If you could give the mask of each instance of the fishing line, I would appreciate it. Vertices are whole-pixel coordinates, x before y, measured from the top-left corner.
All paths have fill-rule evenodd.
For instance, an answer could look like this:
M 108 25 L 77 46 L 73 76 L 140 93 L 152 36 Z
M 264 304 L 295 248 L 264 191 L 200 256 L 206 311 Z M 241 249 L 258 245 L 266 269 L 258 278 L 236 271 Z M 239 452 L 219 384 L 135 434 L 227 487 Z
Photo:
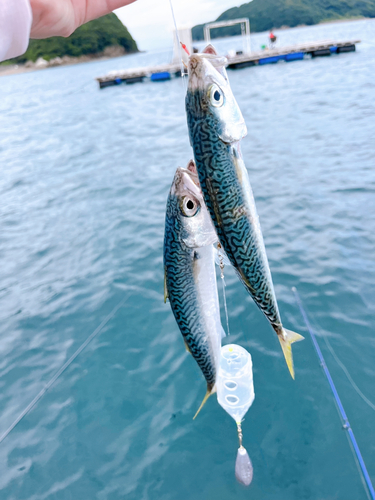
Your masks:
M 220 265 L 220 275 L 222 282 L 223 297 L 223 301 L 226 318 L 227 329 L 227 333 L 228 337 L 230 335 L 229 324 L 229 319 L 227 307 L 226 296 L 226 292 L 225 290 L 226 286 L 224 276 L 224 259 L 223 255 L 221 251 L 222 247 L 220 243 L 218 243 L 217 246 L 218 254 Z
M 173 20 L 175 28 L 175 33 L 179 49 L 180 67 L 181 76 L 183 83 L 185 91 L 187 91 L 187 86 L 186 82 L 184 78 L 185 74 L 182 55 L 182 44 L 179 37 L 174 11 L 173 7 L 172 0 L 169 0 Z
M 45 386 L 35 397 L 8 428 L 0 437 L 0 444 L 18 424 L 31 410 L 39 401 L 48 390 L 54 383 L 64 372 L 77 357 L 87 346 L 100 332 L 107 323 L 111 320 L 118 310 L 122 307 L 129 297 L 128 294 L 123 300 L 119 302 L 102 322 L 89 336 L 49 381 Z
M 356 384 L 349 373 L 347 369 L 340 359 L 339 359 L 334 350 L 332 346 L 326 337 L 327 336 L 323 336 L 323 340 L 324 340 L 329 350 L 336 361 L 337 363 L 344 372 L 349 381 L 353 388 L 362 399 L 371 409 L 375 411 L 375 406 L 362 392 Z
M 354 381 L 351 376 L 348 370 L 344 364 L 340 359 L 336 353 L 333 347 L 329 341 L 327 336 L 323 334 L 323 339 L 328 349 L 331 353 L 336 362 L 344 372 L 350 384 L 360 397 L 371 409 L 375 411 L 375 404 L 370 401 L 363 393 Z M 323 330 L 322 326 L 321 326 L 311 313 L 310 316 L 312 318 L 311 322 L 313 323 L 316 330 Z M 305 306 L 305 310 L 309 311 Z
M 230 333 L 229 326 L 229 321 L 227 307 L 226 297 L 226 293 L 225 289 L 226 285 L 225 283 L 223 271 L 221 271 L 222 288 L 223 292 L 223 300 L 225 313 L 226 317 L 227 329 L 227 334 L 229 337 Z
M 364 481 L 365 481 L 368 491 L 372 500 L 375 500 L 375 491 L 373 486 L 364 461 L 359 448 L 352 429 L 345 411 L 327 366 L 313 330 L 306 313 L 303 307 L 302 302 L 296 287 L 291 287 L 295 297 L 299 308 L 319 359 L 335 399 L 338 410 L 343 423 L 343 428 L 346 430 L 360 467 Z

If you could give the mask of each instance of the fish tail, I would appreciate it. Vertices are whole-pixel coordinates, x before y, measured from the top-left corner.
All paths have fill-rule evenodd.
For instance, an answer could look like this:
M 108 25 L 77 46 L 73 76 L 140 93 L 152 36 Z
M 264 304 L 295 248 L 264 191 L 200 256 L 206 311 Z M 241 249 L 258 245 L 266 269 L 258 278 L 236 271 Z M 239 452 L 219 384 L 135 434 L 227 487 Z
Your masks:
M 201 404 L 193 418 L 194 421 L 195 419 L 199 413 L 210 396 L 212 394 L 215 392 L 216 388 L 208 384 L 206 393 Z
M 287 329 L 283 328 L 281 333 L 278 333 L 278 336 L 283 352 L 288 368 L 293 379 L 295 379 L 295 375 L 294 371 L 292 351 L 291 345 L 292 343 L 300 341 L 304 339 L 302 335 Z

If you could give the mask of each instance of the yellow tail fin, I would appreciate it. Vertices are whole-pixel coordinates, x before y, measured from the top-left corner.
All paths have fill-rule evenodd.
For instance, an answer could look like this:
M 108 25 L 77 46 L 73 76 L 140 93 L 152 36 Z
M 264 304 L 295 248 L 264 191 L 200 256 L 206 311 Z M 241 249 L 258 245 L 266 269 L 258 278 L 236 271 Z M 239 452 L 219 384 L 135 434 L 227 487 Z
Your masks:
M 208 389 L 203 400 L 201 404 L 193 418 L 193 420 L 195 419 L 203 407 L 207 400 L 210 396 L 212 394 L 212 390 Z
M 295 375 L 294 371 L 292 351 L 291 345 L 292 343 L 300 341 L 304 339 L 304 337 L 297 333 L 283 328 L 283 335 L 278 335 L 278 336 L 283 352 L 288 368 L 293 379 L 295 379 Z

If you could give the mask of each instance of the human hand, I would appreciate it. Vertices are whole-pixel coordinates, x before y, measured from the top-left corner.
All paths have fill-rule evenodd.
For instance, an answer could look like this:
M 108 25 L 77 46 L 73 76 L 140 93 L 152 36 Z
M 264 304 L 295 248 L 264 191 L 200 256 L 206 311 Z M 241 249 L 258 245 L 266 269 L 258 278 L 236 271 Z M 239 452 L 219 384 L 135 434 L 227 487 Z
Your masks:
M 136 0 L 30 0 L 33 18 L 30 37 L 39 39 L 54 36 L 61 36 L 66 37 L 73 33 L 76 28 L 85 23 L 135 1 Z

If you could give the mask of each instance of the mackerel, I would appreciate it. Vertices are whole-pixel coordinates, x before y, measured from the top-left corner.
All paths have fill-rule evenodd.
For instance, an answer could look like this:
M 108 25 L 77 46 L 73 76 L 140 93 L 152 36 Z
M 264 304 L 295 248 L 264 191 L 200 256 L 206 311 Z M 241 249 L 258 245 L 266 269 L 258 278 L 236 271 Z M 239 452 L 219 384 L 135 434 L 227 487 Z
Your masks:
M 200 184 L 206 204 L 216 229 L 219 240 L 242 282 L 277 334 L 291 375 L 294 379 L 294 371 L 291 344 L 296 341 L 303 340 L 302 336 L 283 327 L 281 320 L 261 230 L 247 171 L 242 158 L 240 147 L 240 141 L 248 132 L 241 112 L 231 90 L 226 71 L 226 58 L 218 56 L 214 48 L 210 45 L 200 54 L 192 54 L 189 59 L 188 68 L 189 80 L 186 98 L 186 107 L 188 127 Z
M 215 259 L 213 243 L 217 242 L 217 235 L 204 202 L 194 162 L 190 161 L 186 169 L 178 168 L 176 172 L 168 198 L 165 225 L 164 252 L 165 286 L 165 302 L 168 297 L 177 323 L 184 339 L 186 348 L 192 355 L 206 379 L 207 387 L 206 395 L 195 417 L 210 395 L 216 391 L 216 380 L 219 368 L 221 341 L 223 330 L 221 325 L 215 266 Z

